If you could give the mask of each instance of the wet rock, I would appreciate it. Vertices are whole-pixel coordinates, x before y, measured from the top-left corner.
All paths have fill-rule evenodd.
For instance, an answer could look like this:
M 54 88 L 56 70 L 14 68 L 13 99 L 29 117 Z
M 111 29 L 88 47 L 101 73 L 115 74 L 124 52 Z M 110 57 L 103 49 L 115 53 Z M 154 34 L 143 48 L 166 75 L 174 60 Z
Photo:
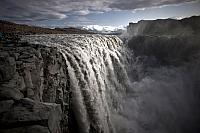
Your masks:
M 50 132 L 48 128 L 49 127 L 46 127 L 38 125 L 34 125 L 34 126 L 27 127 L 26 130 L 27 131 L 30 133 L 50 133 Z
M 67 74 L 66 65 L 63 56 L 59 53 L 57 49 L 44 46 L 40 45 L 35 45 L 26 43 L 26 45 L 18 43 L 14 48 L 12 45 L 7 46 L 7 45 L 0 48 L 0 132 L 11 133 L 36 133 L 34 132 L 41 133 L 55 133 L 68 132 L 68 121 L 69 99 L 69 88 L 67 85 Z M 61 121 L 66 124 L 60 124 Z
M 29 126 L 39 124 L 37 125 L 48 127 L 49 131 L 53 133 L 59 133 L 61 132 L 60 125 L 61 117 L 62 113 L 61 106 L 57 104 L 51 103 L 46 103 L 36 102 L 28 98 L 24 98 L 20 100 L 15 101 L 12 105 L 12 101 L 7 101 L 3 104 L 8 103 L 13 106 L 10 106 L 10 109 L 4 107 L 4 111 L 1 113 L 0 114 L 0 128 L 13 128 L 25 126 Z
M 0 90 L 0 100 L 7 99 L 5 100 L 9 99 L 18 100 L 24 97 L 22 93 L 18 90 L 15 88 L 13 88 L 3 87 L 1 85 Z
M 14 58 L 10 57 L 6 57 L 8 56 L 8 53 L 4 52 L 2 52 L 2 54 L 0 50 L 0 75 L 1 75 L 0 82 L 8 81 L 13 78 L 13 75 L 14 77 L 16 71 L 16 67 Z
M 5 129 L 0 129 L 1 133 L 50 133 L 50 130 L 49 132 L 48 127 L 46 127 L 38 125 L 33 125 L 35 126 L 21 127 L 17 128 Z
M 5 101 L 0 101 L 0 105 L 1 109 L 0 107 L 0 113 L 9 111 L 11 108 L 14 102 L 13 100 L 3 100 Z

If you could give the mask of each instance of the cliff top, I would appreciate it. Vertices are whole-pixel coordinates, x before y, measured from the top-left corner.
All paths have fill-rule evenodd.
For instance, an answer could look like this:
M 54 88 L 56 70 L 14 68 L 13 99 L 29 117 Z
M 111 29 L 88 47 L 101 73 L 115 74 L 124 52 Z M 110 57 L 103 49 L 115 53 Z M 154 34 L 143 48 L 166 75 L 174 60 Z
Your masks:
M 127 28 L 129 34 L 136 35 L 187 35 L 196 34 L 200 34 L 200 16 L 191 16 L 193 17 L 185 18 L 180 20 L 170 19 L 166 19 L 148 20 L 142 20 L 137 23 L 129 23 L 129 25 Z

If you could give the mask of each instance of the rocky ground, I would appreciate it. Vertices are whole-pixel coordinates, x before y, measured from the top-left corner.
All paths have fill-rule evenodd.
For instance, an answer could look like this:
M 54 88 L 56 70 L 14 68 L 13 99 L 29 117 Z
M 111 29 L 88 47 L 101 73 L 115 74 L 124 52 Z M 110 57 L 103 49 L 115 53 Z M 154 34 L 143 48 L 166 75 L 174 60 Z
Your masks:
M 68 132 L 68 122 L 69 104 L 70 106 L 69 98 L 70 94 L 69 87 L 67 81 L 67 74 L 65 62 L 61 54 L 55 48 L 51 48 L 43 46 L 33 45 L 22 42 L 15 41 L 18 39 L 11 39 L 1 40 L 0 55 L 0 133 L 36 133 L 34 132 L 42 133 L 55 133 Z

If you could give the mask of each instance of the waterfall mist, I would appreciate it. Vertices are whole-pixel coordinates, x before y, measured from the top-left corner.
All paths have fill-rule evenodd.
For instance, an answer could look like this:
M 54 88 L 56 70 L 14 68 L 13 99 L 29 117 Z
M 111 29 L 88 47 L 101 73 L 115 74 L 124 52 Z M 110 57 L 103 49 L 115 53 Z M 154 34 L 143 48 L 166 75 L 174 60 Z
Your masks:
M 196 40 L 195 45 L 188 48 L 185 44 L 181 54 L 175 52 L 184 46 L 179 46 L 183 41 L 175 41 L 174 46 L 167 45 L 174 41 L 170 39 L 162 40 L 143 38 L 144 39 L 133 38 L 126 46 L 117 36 L 89 35 L 33 35 L 21 37 L 23 40 L 33 44 L 38 44 L 57 48 L 62 54 L 65 59 L 69 76 L 70 88 L 72 95 L 72 108 L 81 133 L 189 133 L 196 133 L 200 130 L 198 126 L 200 121 L 199 108 L 200 92 L 199 94 L 200 78 L 199 45 Z M 151 42 L 149 46 L 144 42 Z M 174 50 L 172 56 L 169 52 Z M 157 52 L 161 49 L 161 53 Z M 142 42 L 141 40 L 146 40 Z

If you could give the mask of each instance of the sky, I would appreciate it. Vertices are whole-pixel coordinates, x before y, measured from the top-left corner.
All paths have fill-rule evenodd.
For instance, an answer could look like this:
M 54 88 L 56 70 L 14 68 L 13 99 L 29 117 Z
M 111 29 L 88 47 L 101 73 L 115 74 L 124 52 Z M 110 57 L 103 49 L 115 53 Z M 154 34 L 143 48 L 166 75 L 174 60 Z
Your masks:
M 91 25 L 110 26 L 116 27 L 128 25 L 129 22 L 137 22 L 140 20 L 151 20 L 158 19 L 173 18 L 178 19 L 192 16 L 196 15 L 200 15 L 200 0 L 0 0 L 0 19 L 14 22 L 45 27 L 65 27 L 74 26 L 74 27 Z

